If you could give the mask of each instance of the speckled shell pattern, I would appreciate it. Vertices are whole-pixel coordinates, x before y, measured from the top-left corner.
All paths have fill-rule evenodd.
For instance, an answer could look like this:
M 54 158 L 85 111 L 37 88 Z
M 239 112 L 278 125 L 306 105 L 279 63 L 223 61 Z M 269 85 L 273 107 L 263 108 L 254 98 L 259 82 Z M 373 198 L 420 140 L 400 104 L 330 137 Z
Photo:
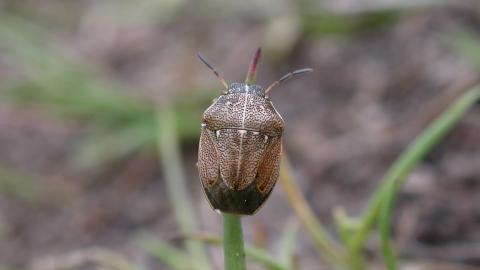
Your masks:
M 284 127 L 284 122 L 273 106 L 270 100 L 264 96 L 263 91 L 259 86 L 246 86 L 242 84 L 232 84 L 228 92 L 216 99 L 210 107 L 204 112 L 199 146 L 198 167 L 201 181 L 206 195 L 212 207 L 223 212 L 238 214 L 250 215 L 256 212 L 269 196 L 278 178 L 282 145 L 281 141 Z

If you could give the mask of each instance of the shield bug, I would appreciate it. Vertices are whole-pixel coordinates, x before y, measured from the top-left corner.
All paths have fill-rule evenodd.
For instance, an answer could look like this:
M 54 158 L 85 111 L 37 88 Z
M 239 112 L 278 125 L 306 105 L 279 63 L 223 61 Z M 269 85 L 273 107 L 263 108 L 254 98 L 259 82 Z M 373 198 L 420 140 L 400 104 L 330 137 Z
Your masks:
M 214 100 L 212 105 L 206 109 L 203 115 L 197 165 L 202 185 L 209 203 L 216 210 L 235 214 L 252 215 L 259 209 L 269 196 L 279 176 L 280 161 L 282 148 L 282 136 L 284 128 L 284 121 L 273 105 L 268 96 L 269 91 L 276 86 L 298 74 L 313 71 L 309 68 L 296 70 L 285 75 L 264 90 L 261 86 L 255 84 L 256 73 L 260 52 L 260 47 L 251 62 L 245 83 L 233 83 L 228 85 L 221 75 L 199 54 L 197 56 L 219 79 L 225 88 L 224 93 Z

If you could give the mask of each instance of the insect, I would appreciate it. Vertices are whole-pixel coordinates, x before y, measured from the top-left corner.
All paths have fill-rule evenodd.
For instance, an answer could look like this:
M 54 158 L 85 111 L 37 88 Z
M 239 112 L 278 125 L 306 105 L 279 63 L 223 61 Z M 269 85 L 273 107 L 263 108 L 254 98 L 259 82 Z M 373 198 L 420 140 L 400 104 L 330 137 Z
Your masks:
M 197 165 L 202 185 L 206 196 L 213 209 L 224 212 L 242 215 L 252 215 L 260 208 L 269 196 L 279 176 L 280 162 L 282 147 L 282 136 L 284 128 L 284 121 L 273 105 L 268 96 L 269 91 L 283 82 L 299 74 L 313 71 L 309 68 L 296 70 L 285 75 L 264 90 L 260 85 L 254 84 L 260 52 L 260 47 L 252 59 L 245 83 L 236 82 L 229 85 L 219 73 L 200 54 L 196 55 L 208 68 L 212 70 L 223 85 L 225 90 L 204 113 L 201 125 L 201 132 Z

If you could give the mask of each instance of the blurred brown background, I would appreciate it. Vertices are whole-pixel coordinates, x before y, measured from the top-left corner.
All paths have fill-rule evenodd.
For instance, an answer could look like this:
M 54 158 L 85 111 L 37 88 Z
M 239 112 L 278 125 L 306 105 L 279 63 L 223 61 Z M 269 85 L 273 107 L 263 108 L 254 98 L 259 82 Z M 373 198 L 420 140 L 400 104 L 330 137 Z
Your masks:
M 266 85 L 295 68 L 312 67 L 316 72 L 291 81 L 272 91 L 271 98 L 286 122 L 284 148 L 290 155 L 298 182 L 319 218 L 328 224 L 332 222 L 332 209 L 342 205 L 349 214 L 359 215 L 388 167 L 415 136 L 457 96 L 478 81 L 480 64 L 480 4 L 476 1 L 402 1 L 398 0 L 276 1 L 271 0 L 226 2 L 217 0 L 192 1 L 178 0 L 104 1 L 0 0 L 0 269 L 117 269 L 92 258 L 105 251 L 143 269 L 170 269 L 138 244 L 138 237 L 146 233 L 178 247 L 182 238 L 174 218 L 164 179 L 165 171 L 157 151 L 158 117 L 167 107 L 174 111 L 176 132 L 181 145 L 183 168 L 201 231 L 220 233 L 220 216 L 211 210 L 203 196 L 195 167 L 201 114 L 222 88 L 213 74 L 196 60 L 195 53 L 202 52 L 229 82 L 243 81 L 250 58 L 257 46 L 263 46 L 263 56 L 259 72 L 259 84 Z M 397 250 L 406 269 L 421 269 L 420 264 L 435 262 L 461 269 L 480 268 L 480 112 L 477 107 L 467 115 L 455 129 L 413 173 L 397 202 L 393 231 Z M 285 225 L 297 221 L 278 184 L 267 204 L 254 216 L 243 219 L 247 241 L 273 251 Z M 326 269 L 302 227 L 295 247 L 300 269 Z M 221 249 L 209 248 L 215 269 L 222 269 Z M 378 254 L 371 253 L 372 262 L 379 260 Z M 376 240 L 370 246 L 375 251 Z

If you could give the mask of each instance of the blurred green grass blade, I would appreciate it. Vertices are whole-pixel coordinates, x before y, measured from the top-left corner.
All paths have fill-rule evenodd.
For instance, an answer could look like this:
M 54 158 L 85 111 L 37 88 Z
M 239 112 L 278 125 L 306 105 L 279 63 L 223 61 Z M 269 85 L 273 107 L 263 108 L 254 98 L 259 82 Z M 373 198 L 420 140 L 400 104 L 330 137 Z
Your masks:
M 77 82 L 75 87 L 70 87 L 68 82 L 57 87 L 52 84 L 39 85 L 37 81 L 30 81 L 18 84 L 8 90 L 8 96 L 14 101 L 27 104 L 40 104 L 61 115 L 88 118 L 98 123 L 112 125 L 130 121 L 136 121 L 139 119 L 147 117 L 152 114 L 151 106 L 140 102 L 117 91 L 109 90 L 106 88 L 97 87 L 94 82 L 89 81 Z M 56 79 L 56 85 L 60 81 L 65 80 L 70 75 L 66 74 Z
M 279 179 L 283 189 L 284 193 L 293 209 L 300 220 L 309 233 L 320 255 L 330 264 L 339 268 L 344 268 L 348 265 L 345 259 L 345 253 L 342 247 L 336 242 L 332 236 L 314 214 L 313 211 L 294 180 L 292 169 L 286 153 L 283 153 L 280 168 L 280 175 Z
M 47 31 L 25 19 L 11 15 L 1 13 L 0 20 L 0 48 L 17 67 L 21 78 L 16 80 L 12 78 L 8 83 L 1 86 L 9 99 L 20 104 L 40 106 L 65 117 L 74 117 L 86 120 L 95 124 L 96 129 L 91 137 L 78 147 L 74 160 L 86 167 L 99 166 L 106 163 L 120 159 L 133 152 L 139 150 L 145 146 L 154 146 L 156 142 L 156 112 L 152 103 L 148 100 L 135 99 L 112 82 L 104 79 L 82 59 L 72 57 L 54 46 Z M 190 93 L 190 97 L 181 98 L 173 104 L 177 117 L 175 125 L 181 140 L 192 140 L 198 136 L 199 131 L 198 126 L 202 110 L 207 103 L 205 94 L 196 98 L 192 98 Z
M 391 244 L 391 230 L 390 232 L 391 218 L 393 209 L 393 205 L 396 195 L 395 189 L 390 192 L 387 192 L 384 196 L 384 201 L 380 209 L 378 224 L 380 236 L 380 246 L 385 264 L 389 270 L 398 270 L 397 262 L 397 258 L 394 250 Z
M 82 81 L 73 74 L 61 74 L 51 79 L 56 82 L 48 82 L 44 83 L 38 80 L 32 80 L 18 84 L 8 92 L 10 98 L 18 102 L 29 103 L 36 103 L 45 105 L 57 112 L 67 116 L 86 117 L 96 117 L 91 119 L 98 122 L 111 122 L 115 123 L 136 120 L 152 114 L 152 106 L 146 102 L 137 100 L 117 90 L 113 90 L 111 86 L 102 86 L 103 83 L 97 82 L 93 77 Z
M 246 256 L 259 264 L 263 266 L 267 269 L 274 270 L 291 270 L 288 266 L 284 266 L 281 262 L 280 264 L 276 259 L 271 257 L 265 250 L 246 244 L 245 247 L 245 252 Z
M 397 269 L 395 256 L 392 248 L 390 244 L 390 224 L 393 204 L 395 196 L 399 189 L 404 183 L 411 172 L 455 125 L 459 122 L 466 112 L 476 104 L 480 99 L 480 86 L 476 86 L 465 93 L 455 100 L 446 111 L 436 118 L 402 155 L 393 164 L 382 181 L 382 185 L 379 190 L 379 195 L 375 196 L 378 200 L 370 207 L 370 211 L 374 213 L 379 212 L 378 223 L 381 239 L 381 246 L 385 261 L 390 270 Z M 372 214 L 372 216 L 377 216 L 377 214 Z
M 192 235 L 198 231 L 199 226 L 196 221 L 195 213 L 191 197 L 188 193 L 186 178 L 184 174 L 183 167 L 175 122 L 177 121 L 173 109 L 166 104 L 157 114 L 158 125 L 157 128 L 157 146 L 161 162 L 161 166 L 164 174 L 170 202 L 178 225 L 181 232 L 184 236 Z M 190 254 L 198 269 L 211 269 L 211 267 L 206 252 L 202 243 L 194 240 L 188 239 L 186 242 L 186 246 Z
M 80 144 L 76 146 L 72 159 L 73 164 L 80 168 L 96 168 L 112 162 L 116 161 L 145 147 L 151 145 L 155 138 L 155 123 L 153 121 L 136 123 L 117 129 L 108 130 L 105 132 L 95 134 L 80 142 Z
M 31 177 L 23 174 L 7 167 L 0 165 L 0 194 L 17 198 L 23 201 L 32 202 L 37 202 L 42 196 L 43 191 L 42 187 L 35 182 Z
M 253 260 L 262 265 L 266 268 L 270 270 L 287 270 L 290 269 L 284 266 L 273 258 L 265 251 L 262 249 L 258 248 L 254 246 L 245 246 L 245 254 Z
M 138 242 L 141 248 L 142 248 L 152 255 L 157 259 L 162 262 L 175 269 L 181 270 L 185 270 L 200 269 L 195 267 L 194 261 L 191 259 L 190 255 L 183 251 L 171 246 L 164 242 L 158 239 L 152 238 L 152 236 L 147 236 L 141 238 Z
M 351 242 L 354 236 L 358 229 L 359 224 L 359 220 L 356 218 L 349 217 L 346 213 L 344 208 L 338 207 L 333 210 L 333 215 L 336 227 L 339 237 L 346 247 L 351 246 Z
M 46 32 L 42 28 L 27 20 L 4 12 L 0 12 L 0 38 L 2 42 L 0 45 L 0 49 L 5 49 L 15 53 L 17 57 L 31 61 L 23 64 L 21 68 L 25 68 L 31 71 L 36 71 L 38 66 L 43 69 L 39 72 L 46 72 L 53 73 L 62 69 L 63 65 L 59 64 L 61 60 L 59 58 L 53 57 L 56 54 L 40 54 L 39 49 L 45 46 L 47 37 Z
M 136 270 L 137 267 L 128 260 L 122 255 L 112 250 L 101 248 L 94 248 L 85 252 L 84 257 L 89 257 L 90 261 L 97 262 L 101 267 L 105 267 L 109 269 L 126 270 Z M 62 269 L 61 265 L 58 269 Z
M 390 168 L 383 179 L 380 186 L 375 193 L 369 205 L 367 210 L 363 216 L 357 233 L 352 241 L 352 245 L 350 249 L 356 252 L 362 248 L 367 236 L 379 217 L 381 206 L 384 202 L 384 197 L 387 192 L 395 192 L 404 182 L 407 176 L 410 172 L 432 149 L 454 125 L 458 122 L 465 112 L 475 104 L 479 98 L 480 94 L 480 86 L 476 86 L 462 95 L 443 113 L 431 124 L 427 128 L 401 156 L 397 160 Z
M 199 126 L 202 120 L 202 116 L 205 109 L 211 104 L 212 98 L 212 91 L 207 89 L 199 89 L 196 91 L 191 91 L 194 89 L 188 89 L 185 94 L 178 96 L 172 103 L 171 107 L 175 113 L 175 122 L 177 133 L 181 139 L 189 141 L 194 139 L 196 141 L 198 139 L 200 132 Z M 213 94 L 217 96 L 217 93 Z
M 1 86 L 11 100 L 21 103 L 40 105 L 54 112 L 67 117 L 76 117 L 85 118 L 103 127 L 119 127 L 133 123 L 155 118 L 154 104 L 150 100 L 135 98 L 122 89 L 112 81 L 107 80 L 89 64 L 79 57 L 73 57 L 55 46 L 46 30 L 25 19 L 10 15 L 1 13 L 0 20 L 0 38 L 2 42 L 0 49 L 5 51 L 12 63 L 18 65 L 18 71 L 21 76 L 17 81 L 13 78 Z M 178 120 L 176 124 L 177 130 L 181 139 L 191 140 L 197 137 L 199 132 L 198 125 L 203 110 L 211 101 L 211 92 L 205 89 L 189 90 L 172 102 Z M 192 91 L 201 93 L 192 97 Z
M 8 15 L 0 17 L 0 38 L 2 42 L 1 49 L 8 52 L 7 57 L 12 59 L 15 64 L 20 65 L 19 70 L 24 77 L 10 93 L 16 100 L 29 101 L 38 101 L 69 113 L 82 115 L 96 113 L 100 115 L 111 115 L 117 118 L 135 119 L 138 114 L 148 113 L 149 106 L 145 106 L 115 89 L 111 82 L 106 82 L 97 77 L 93 69 L 78 59 L 69 59 L 64 52 L 55 48 L 52 43 L 47 42 L 48 34 L 45 30 L 34 25 L 29 21 L 13 16 Z
M 299 225 L 296 221 L 291 223 L 287 223 L 281 237 L 279 244 L 278 259 L 279 257 L 280 264 L 287 266 L 290 269 L 294 269 L 294 258 L 295 246 L 299 229 Z
M 390 25 L 397 21 L 398 19 L 403 13 L 402 9 L 398 9 L 390 8 L 392 9 L 387 9 L 364 12 L 352 15 L 347 15 L 323 12 L 309 13 L 302 15 L 302 22 L 304 31 L 310 35 L 318 35 L 322 36 L 329 35 L 340 35 L 351 34 L 357 32 L 377 30 Z
M 19 270 L 21 269 L 17 268 L 5 266 L 0 265 L 0 270 Z
M 452 47 L 455 51 L 464 56 L 464 58 L 472 64 L 478 69 L 480 69 L 480 37 L 476 34 L 472 32 L 464 30 L 459 30 L 448 36 L 448 42 Z

